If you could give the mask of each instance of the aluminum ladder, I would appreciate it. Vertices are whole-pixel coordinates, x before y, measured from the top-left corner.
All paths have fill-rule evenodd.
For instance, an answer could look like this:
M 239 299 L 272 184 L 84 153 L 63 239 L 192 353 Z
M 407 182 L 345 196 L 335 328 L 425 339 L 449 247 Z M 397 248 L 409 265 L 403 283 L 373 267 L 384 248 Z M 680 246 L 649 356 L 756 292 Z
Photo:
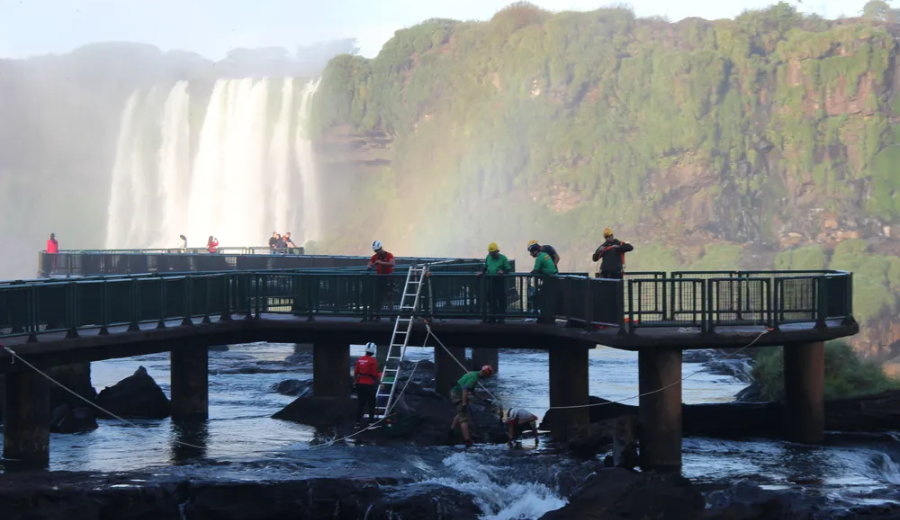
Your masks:
M 412 315 L 418 306 L 421 293 L 428 271 L 428 265 L 421 264 L 412 266 L 408 270 L 403 292 L 394 326 L 382 375 L 382 380 L 376 394 L 376 418 L 381 419 L 387 415 L 394 403 L 396 383 L 399 378 L 402 363 L 411 333 L 414 319 Z

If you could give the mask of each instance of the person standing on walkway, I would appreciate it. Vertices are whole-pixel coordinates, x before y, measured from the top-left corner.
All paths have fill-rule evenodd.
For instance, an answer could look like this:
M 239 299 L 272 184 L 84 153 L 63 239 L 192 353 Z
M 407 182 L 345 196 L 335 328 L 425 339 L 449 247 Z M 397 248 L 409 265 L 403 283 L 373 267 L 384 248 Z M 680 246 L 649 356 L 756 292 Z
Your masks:
M 372 245 L 374 253 L 367 265 L 367 269 L 375 269 L 376 273 L 375 288 L 375 311 L 379 314 L 383 306 L 384 301 L 387 300 L 389 314 L 393 314 L 393 304 L 394 282 L 393 274 L 395 265 L 394 255 L 384 250 L 382 242 L 375 240 Z M 380 320 L 380 316 L 375 316 L 376 321 Z
M 633 251 L 634 247 L 630 244 L 619 240 L 614 237 L 613 232 L 610 228 L 605 228 L 603 232 L 605 242 L 596 249 L 592 256 L 594 262 L 600 262 L 594 277 L 606 279 L 622 279 L 624 274 L 625 258 L 625 253 Z
M 489 276 L 487 288 L 490 315 L 484 322 L 491 323 L 504 323 L 507 304 L 507 287 L 505 275 L 513 271 L 507 257 L 501 253 L 497 244 L 493 242 L 488 245 L 488 253 L 482 271 L 478 273 L 479 278 L 485 274 Z
M 459 424 L 466 447 L 471 447 L 473 444 L 470 439 L 468 426 L 469 416 L 469 404 L 472 398 L 477 398 L 474 394 L 481 378 L 489 377 L 493 375 L 493 368 L 489 365 L 484 365 L 480 371 L 476 371 L 468 372 L 459 379 L 457 384 L 451 389 L 450 394 L 451 401 L 456 408 L 456 414 L 450 428 L 449 434 L 450 438 Z
M 354 369 L 354 386 L 357 392 L 358 409 L 357 410 L 356 429 L 360 428 L 363 415 L 368 411 L 369 415 L 367 426 L 372 424 L 375 418 L 376 402 L 376 390 L 381 381 L 381 375 L 378 368 L 378 363 L 374 355 L 376 351 L 376 345 L 370 341 L 365 347 L 365 355 L 357 359 Z
M 280 236 L 277 232 L 273 231 L 272 236 L 269 240 L 268 243 L 270 250 L 272 253 L 276 252 L 277 246 Z
M 297 247 L 293 242 L 291 238 L 291 232 L 286 232 L 283 237 L 284 242 L 286 249 L 287 247 L 286 253 L 294 254 Z
M 537 423 L 538 417 L 522 408 L 510 408 L 506 413 L 504 421 L 508 426 L 508 446 L 513 447 L 516 438 L 525 425 L 529 425 L 534 435 L 536 449 L 539 445 Z
M 185 236 L 186 235 L 180 235 L 179 238 L 178 244 L 178 248 L 181 253 L 185 253 L 187 248 L 187 240 Z
M 209 253 L 213 254 L 217 253 L 217 247 L 218 249 L 219 241 L 213 236 L 209 236 L 208 240 L 207 247 Z
M 553 246 L 547 245 L 541 245 L 535 240 L 531 240 L 528 244 L 529 250 L 532 245 L 538 245 L 540 251 L 548 254 L 557 268 L 558 269 L 560 258 L 557 252 Z
M 46 244 L 46 252 L 50 255 L 55 255 L 50 257 L 50 268 L 47 274 L 49 276 L 52 272 L 56 270 L 57 266 L 57 259 L 56 255 L 59 253 L 59 249 L 58 242 L 55 236 L 55 233 L 51 233 L 49 238 Z

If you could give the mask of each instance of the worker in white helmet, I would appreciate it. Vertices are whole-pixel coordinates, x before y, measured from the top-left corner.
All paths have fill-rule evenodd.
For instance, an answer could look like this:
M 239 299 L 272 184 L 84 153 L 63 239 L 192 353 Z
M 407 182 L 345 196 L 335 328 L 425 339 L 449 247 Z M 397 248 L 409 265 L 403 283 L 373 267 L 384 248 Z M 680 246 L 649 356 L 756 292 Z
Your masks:
M 535 447 L 539 446 L 537 423 L 538 417 L 524 409 L 520 408 L 510 408 L 505 412 L 503 420 L 508 428 L 508 446 L 513 447 L 517 435 L 524 429 L 525 425 L 529 425 L 534 435 L 535 443 Z

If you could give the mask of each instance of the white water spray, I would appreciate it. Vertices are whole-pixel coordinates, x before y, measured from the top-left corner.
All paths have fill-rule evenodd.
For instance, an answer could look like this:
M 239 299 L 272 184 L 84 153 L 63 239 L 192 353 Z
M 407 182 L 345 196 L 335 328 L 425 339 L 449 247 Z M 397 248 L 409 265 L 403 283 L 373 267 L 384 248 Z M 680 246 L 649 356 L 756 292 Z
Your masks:
M 188 237 L 189 247 L 203 247 L 209 235 L 217 236 L 221 246 L 264 246 L 273 230 L 283 233 L 289 231 L 308 240 L 319 235 L 319 196 L 311 144 L 306 136 L 305 128 L 317 82 L 308 83 L 299 95 L 293 79 L 240 79 L 217 81 L 210 92 L 203 120 L 191 116 L 199 100 L 191 96 L 189 82 L 177 82 L 165 95 L 165 103 L 154 101 L 154 90 L 147 94 L 136 92 L 130 97 L 122 115 L 112 182 L 106 248 L 174 248 L 180 233 Z

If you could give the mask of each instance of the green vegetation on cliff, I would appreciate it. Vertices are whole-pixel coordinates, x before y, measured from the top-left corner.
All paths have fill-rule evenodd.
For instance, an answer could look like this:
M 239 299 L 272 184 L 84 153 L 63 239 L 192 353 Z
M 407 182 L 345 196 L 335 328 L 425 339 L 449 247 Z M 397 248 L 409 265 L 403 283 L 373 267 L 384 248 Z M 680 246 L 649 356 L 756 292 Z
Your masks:
M 785 2 L 729 20 L 688 19 L 675 23 L 636 18 L 630 10 L 618 8 L 550 14 L 524 2 L 506 7 L 485 23 L 435 19 L 397 32 L 374 60 L 340 55 L 327 66 L 312 111 L 312 134 L 323 140 L 339 126 L 361 134 L 384 133 L 392 139 L 390 167 L 394 198 L 357 233 L 335 228 L 328 240 L 341 245 L 378 233 L 380 238 L 422 253 L 480 252 L 489 241 L 497 241 L 515 256 L 531 237 L 554 245 L 562 252 L 566 269 L 585 269 L 604 226 L 640 246 L 629 258 L 629 269 L 738 269 L 747 254 L 741 243 L 774 244 L 789 231 L 798 231 L 809 243 L 819 231 L 809 217 L 815 209 L 870 223 L 872 229 L 900 221 L 900 178 L 891 169 L 900 162 L 899 131 L 892 122 L 900 107 L 892 100 L 893 62 L 898 50 L 889 24 L 876 18 L 830 21 L 800 14 Z M 859 270 L 862 287 L 875 286 L 894 258 L 855 258 L 852 245 L 841 244 L 832 256 L 819 247 L 778 257 L 779 266 L 848 267 Z M 858 311 L 870 318 L 896 307 L 890 282 L 871 298 L 858 296 Z

